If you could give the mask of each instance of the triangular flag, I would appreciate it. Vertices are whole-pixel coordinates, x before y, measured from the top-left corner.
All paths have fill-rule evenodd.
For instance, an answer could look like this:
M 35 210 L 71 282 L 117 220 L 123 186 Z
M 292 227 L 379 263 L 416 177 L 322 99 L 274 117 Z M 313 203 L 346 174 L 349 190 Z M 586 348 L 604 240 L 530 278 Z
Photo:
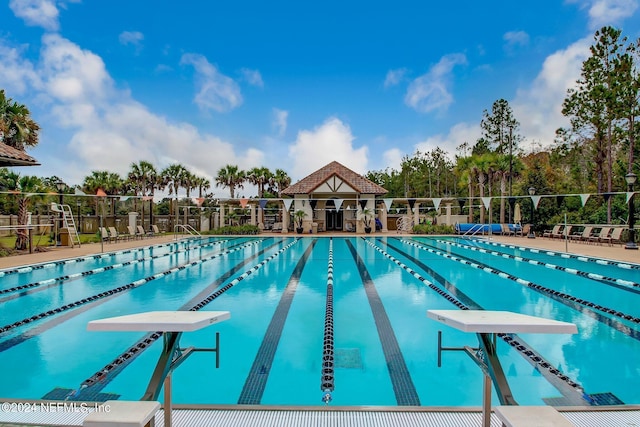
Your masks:
M 359 200 L 359 205 L 360 203 L 361 210 L 364 210 L 367 204 L 367 200 Z
M 513 210 L 515 205 L 516 199 L 515 197 L 509 197 L 508 200 L 508 202 L 512 210 Z
M 580 194 L 581 202 L 583 207 L 584 207 L 586 203 L 590 196 L 590 194 Z
M 530 196 L 534 204 L 534 208 L 537 209 L 541 198 L 543 196 L 537 195 L 532 195 Z
M 604 200 L 606 203 L 610 199 L 613 194 L 614 193 L 603 193 Z
M 556 199 L 557 207 L 559 208 L 561 207 L 563 200 L 564 202 L 565 196 L 563 195 L 559 195 L 555 197 L 557 198 Z M 583 204 L 584 206 L 584 203 Z
M 432 200 L 436 211 L 438 210 L 442 200 L 442 198 L 433 198 Z
M 482 199 L 484 206 L 486 209 L 490 209 L 491 197 L 482 197 Z
M 106 197 L 107 195 L 103 189 L 101 188 L 99 188 L 96 193 L 96 196 L 101 197 Z
M 142 199 L 144 201 L 148 201 L 153 200 L 153 196 L 143 196 Z
M 293 199 L 284 199 L 282 200 L 285 208 L 285 211 L 289 211 L 291 206 L 293 202 Z
M 129 199 L 131 197 L 127 196 L 120 196 L 119 201 L 125 201 Z
M 627 192 L 626 195 L 626 204 L 628 204 L 631 198 L 632 198 L 635 193 L 633 192 Z
M 458 202 L 459 206 L 461 211 L 462 211 L 465 205 L 466 201 L 466 199 L 460 198 L 459 197 Z
M 339 211 L 343 202 L 344 199 L 334 199 L 334 203 L 336 208 L 336 211 Z
M 390 209 L 393 202 L 393 198 L 384 198 L 383 201 L 385 205 L 387 213 Z
M 411 199 L 407 199 L 407 201 L 411 210 L 413 210 L 416 200 L 417 199 L 412 198 Z
M 196 199 L 197 206 L 201 207 L 203 203 L 205 199 L 206 198 L 201 197 L 197 198 Z
M 259 203 L 260 208 L 264 210 L 265 207 L 267 203 L 267 199 L 261 199 L 260 198 Z
M 86 195 L 86 193 L 85 193 L 79 189 L 77 188 L 75 188 L 74 191 L 74 195 Z
M 246 208 L 246 207 L 248 203 L 248 199 L 246 198 L 241 198 L 239 201 L 242 208 Z
M 313 209 L 314 211 L 317 204 L 317 200 L 316 199 L 312 199 L 310 200 L 309 201 L 312 211 Z

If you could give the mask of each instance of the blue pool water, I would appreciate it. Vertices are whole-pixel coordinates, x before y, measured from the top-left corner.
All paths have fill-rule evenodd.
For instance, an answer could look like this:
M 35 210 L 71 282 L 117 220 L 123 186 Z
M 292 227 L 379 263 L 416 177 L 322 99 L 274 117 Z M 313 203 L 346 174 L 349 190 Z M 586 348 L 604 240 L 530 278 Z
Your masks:
M 0 398 L 138 399 L 143 395 L 163 343 L 156 335 L 132 332 L 88 332 L 86 323 L 96 319 L 153 310 L 230 310 L 231 320 L 183 336 L 182 344 L 213 348 L 216 332 L 220 332 L 220 366 L 217 370 L 213 353 L 196 353 L 173 373 L 173 399 L 177 403 L 322 405 L 323 389 L 331 389 L 332 405 L 481 405 L 482 372 L 464 352 L 444 352 L 442 367 L 437 367 L 437 333 L 442 330 L 444 347 L 477 346 L 476 336 L 454 330 L 427 318 L 427 309 L 471 309 L 506 310 L 575 323 L 580 333 L 573 335 L 523 334 L 498 338 L 498 352 L 516 401 L 521 404 L 639 404 L 640 304 L 640 266 L 498 245 L 488 241 L 449 238 L 397 237 L 306 238 L 253 236 L 241 238 L 191 240 L 19 269 L 0 271 L 0 364 L 3 368 Z M 323 371 L 326 360 L 331 360 L 331 369 Z

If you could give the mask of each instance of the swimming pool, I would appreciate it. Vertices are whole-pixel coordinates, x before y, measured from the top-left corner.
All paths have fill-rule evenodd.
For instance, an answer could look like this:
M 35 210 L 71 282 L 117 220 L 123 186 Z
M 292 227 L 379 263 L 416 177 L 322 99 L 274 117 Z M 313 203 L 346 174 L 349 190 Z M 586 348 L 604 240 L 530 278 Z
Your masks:
M 481 404 L 482 372 L 463 352 L 444 352 L 442 368 L 437 368 L 437 331 L 443 329 L 443 346 L 477 345 L 475 337 L 444 326 L 427 318 L 427 309 L 476 309 L 507 310 L 577 323 L 578 335 L 534 335 L 504 336 L 498 343 L 499 355 L 516 400 L 521 404 L 640 404 L 637 355 L 640 350 L 639 266 L 498 245 L 489 241 L 451 238 L 399 237 L 313 238 L 253 236 L 190 240 L 0 272 L 0 364 L 3 368 L 0 396 L 5 398 L 102 400 L 110 398 L 139 399 L 143 394 L 162 346 L 159 335 L 128 332 L 88 332 L 85 327 L 90 320 L 152 310 L 229 310 L 232 319 L 210 328 L 184 335 L 183 345 L 213 347 L 215 331 L 220 332 L 220 369 L 215 368 L 215 357 L 209 353 L 195 354 L 173 374 L 174 403 L 309 405 L 323 405 L 324 390 L 331 389 L 332 405 L 381 405 L 476 406 Z

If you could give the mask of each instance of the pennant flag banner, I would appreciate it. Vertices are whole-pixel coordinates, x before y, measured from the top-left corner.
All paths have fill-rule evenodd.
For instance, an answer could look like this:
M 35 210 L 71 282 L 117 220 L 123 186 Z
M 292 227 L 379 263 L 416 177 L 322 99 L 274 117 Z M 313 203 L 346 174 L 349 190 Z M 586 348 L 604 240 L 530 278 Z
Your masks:
M 459 206 L 461 211 L 462 211 L 465 205 L 466 201 L 466 199 L 459 198 L 458 201 Z
M 566 196 L 560 195 L 556 197 L 556 203 L 558 208 L 560 208 Z M 583 205 L 584 207 L 584 202 Z
M 584 207 L 586 203 L 590 196 L 590 194 L 580 194 L 581 202 L 583 207 Z
M 384 198 L 383 201 L 386 208 L 386 210 L 388 213 L 390 209 L 393 202 L 393 198 Z
M 264 210 L 267 203 L 267 199 L 260 199 L 259 202 L 259 207 Z
M 339 211 L 343 202 L 344 199 L 334 199 L 334 203 L 336 208 L 336 211 Z
M 359 205 L 360 203 L 361 210 L 364 210 L 367 204 L 367 200 L 359 200 Z
M 153 200 L 153 196 L 143 196 L 142 199 L 144 201 L 149 201 Z
M 96 193 L 96 196 L 101 197 L 106 197 L 107 195 L 103 189 L 101 188 L 99 188 Z
M 513 210 L 515 205 L 516 199 L 515 197 L 509 197 L 508 200 L 508 202 L 512 210 Z
M 246 198 L 241 198 L 239 201 L 242 208 L 246 208 L 246 207 L 248 203 L 248 199 Z
M 614 193 L 603 193 L 604 200 L 606 203 L 610 199 L 613 194 Z
M 198 198 L 196 198 L 196 203 L 198 207 L 201 207 L 205 199 L 206 198 L 200 197 Z
M 486 209 L 490 209 L 491 197 L 482 197 L 482 199 L 484 206 Z
M 310 205 L 312 210 L 315 210 L 317 204 L 317 200 L 313 199 L 309 201 Z
M 413 212 L 413 210 L 414 206 L 416 201 L 416 199 L 412 198 L 407 200 L 410 208 Z
M 121 196 L 119 199 L 119 201 L 125 201 L 129 199 L 131 197 L 127 196 Z
M 86 193 L 85 193 L 79 189 L 77 188 L 75 188 L 74 191 L 74 195 L 86 195 Z
M 432 200 L 436 211 L 438 210 L 442 200 L 442 198 L 433 198 Z
M 541 196 L 537 195 L 533 195 L 529 197 L 531 197 L 532 201 L 534 204 L 534 208 L 537 209 L 541 198 Z
M 632 198 L 635 193 L 633 192 L 627 192 L 626 195 L 626 204 L 628 204 L 631 198 Z
M 293 199 L 285 199 L 281 200 L 283 201 L 285 209 L 285 211 L 289 211 L 291 206 L 293 202 Z

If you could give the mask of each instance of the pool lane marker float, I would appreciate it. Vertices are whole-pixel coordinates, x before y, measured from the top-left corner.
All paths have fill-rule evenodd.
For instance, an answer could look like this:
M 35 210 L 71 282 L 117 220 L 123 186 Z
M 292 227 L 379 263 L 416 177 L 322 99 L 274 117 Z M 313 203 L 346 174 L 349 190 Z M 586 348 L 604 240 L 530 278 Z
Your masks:
M 178 253 L 187 252 L 194 248 L 189 249 L 184 249 L 164 254 L 136 259 L 121 263 L 115 264 L 109 266 L 96 268 L 91 270 L 71 274 L 54 278 L 17 286 L 6 289 L 0 289 L 0 295 L 34 288 L 39 286 L 50 285 L 95 274 L 104 272 L 147 261 L 154 260 L 173 255 Z M 218 245 L 229 241 L 227 240 L 223 240 L 202 245 L 197 248 L 201 248 Z M 8 300 L 14 298 L 6 298 L 4 299 L 0 299 L 0 303 Z
M 640 288 L 640 283 L 635 282 L 623 279 L 619 279 L 605 276 L 599 274 L 586 272 L 571 268 L 564 267 L 532 259 L 509 254 L 477 247 L 463 244 L 451 241 L 436 239 L 437 242 L 447 245 L 455 246 L 460 248 L 500 257 L 528 263 L 532 265 L 538 265 L 547 268 L 565 272 L 582 277 L 598 281 L 605 284 L 609 284 L 611 283 L 628 287 Z
M 332 393 L 335 387 L 334 378 L 334 370 L 335 366 L 334 353 L 334 330 L 333 307 L 333 241 L 331 237 L 329 244 L 329 250 L 327 272 L 327 289 L 325 315 L 324 337 L 322 363 L 321 384 L 320 388 L 323 393 L 322 400 L 327 406 L 332 400 Z
M 543 250 L 519 246 L 487 241 L 482 239 L 472 239 L 472 241 L 487 245 L 520 250 L 552 256 L 556 256 L 568 259 L 575 259 L 584 262 L 593 262 L 602 265 L 612 266 L 627 270 L 640 270 L 640 264 L 628 263 L 585 256 L 552 251 Z
M 204 258 L 172 268 L 163 272 L 106 291 L 69 303 L 57 308 L 43 312 L 25 319 L 0 327 L 0 334 L 4 333 L 16 328 L 75 308 L 87 303 L 118 294 L 127 290 L 133 289 L 143 285 L 151 281 L 185 269 L 191 267 L 199 265 L 203 263 L 226 255 L 246 248 L 246 247 L 260 243 L 263 239 L 249 242 L 247 244 Z
M 532 348 L 522 341 L 518 341 L 519 337 L 515 334 L 505 334 L 501 333 L 496 335 L 498 336 L 514 348 L 521 354 L 540 372 L 550 381 L 557 379 L 569 386 L 572 392 L 578 392 L 581 397 L 584 393 L 583 387 L 556 369 L 538 353 Z M 363 240 L 377 251 L 403 269 L 415 278 L 442 296 L 461 310 L 468 310 L 469 307 L 443 289 L 437 286 L 423 277 L 417 272 L 368 240 L 363 238 Z
M 52 262 L 48 262 L 10 269 L 0 270 L 0 277 L 4 277 L 6 275 L 28 273 L 37 270 L 52 268 L 62 265 L 83 262 L 90 260 L 96 260 L 113 257 L 117 255 L 133 253 L 138 252 L 176 245 L 183 245 L 185 242 L 170 242 L 161 244 L 160 244 L 138 248 L 133 248 L 99 254 L 91 255 L 75 258 L 71 258 Z
M 110 377 L 114 375 L 116 369 L 123 369 L 139 353 L 144 350 L 162 336 L 162 332 L 155 332 L 141 339 L 131 347 L 103 368 L 81 383 L 80 390 L 100 384 L 106 384 Z M 185 311 L 198 311 L 206 305 L 259 269 L 267 263 L 277 257 L 300 240 L 296 237 L 293 241 L 282 248 L 277 252 L 238 276 L 226 285 L 190 307 L 184 307 L 179 310 L 187 309 Z
M 485 265 L 442 252 L 428 247 L 423 244 L 419 244 L 402 238 L 401 242 L 460 263 L 498 276 L 505 279 L 511 280 L 525 286 L 550 296 L 559 300 L 564 300 L 576 303 L 586 308 L 584 311 L 591 311 L 591 309 L 597 310 L 616 317 L 638 324 L 640 324 L 640 318 L 625 313 L 561 292 L 553 290 L 524 279 L 520 278 Z M 626 334 L 640 340 L 636 333 L 627 333 L 633 330 L 622 325 L 616 326 L 608 324 Z M 602 320 L 595 312 L 597 320 Z

